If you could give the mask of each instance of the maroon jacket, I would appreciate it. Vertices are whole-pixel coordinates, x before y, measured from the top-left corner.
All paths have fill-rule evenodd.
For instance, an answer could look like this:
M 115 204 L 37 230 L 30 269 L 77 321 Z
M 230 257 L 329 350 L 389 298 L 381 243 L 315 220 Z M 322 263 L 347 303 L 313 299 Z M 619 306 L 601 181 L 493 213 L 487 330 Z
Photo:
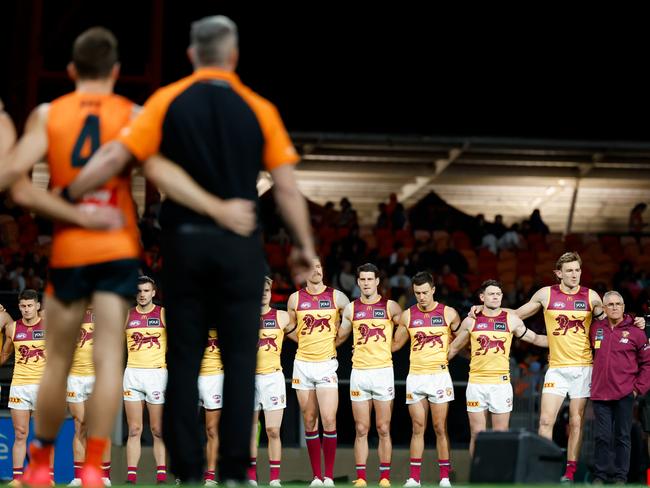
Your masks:
M 594 357 L 591 390 L 591 399 L 604 401 L 622 399 L 636 390 L 641 395 L 645 394 L 650 388 L 650 344 L 646 338 L 645 332 L 634 325 L 634 319 L 629 315 L 625 315 L 623 321 L 612 330 L 607 319 L 595 321 L 590 326 L 590 339 L 591 345 L 594 350 Z

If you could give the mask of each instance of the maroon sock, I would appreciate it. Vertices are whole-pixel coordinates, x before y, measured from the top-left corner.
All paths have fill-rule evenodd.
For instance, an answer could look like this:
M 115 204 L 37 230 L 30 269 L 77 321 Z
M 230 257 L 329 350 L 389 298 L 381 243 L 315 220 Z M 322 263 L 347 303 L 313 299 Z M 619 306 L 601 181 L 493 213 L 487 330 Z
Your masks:
M 166 465 L 158 465 L 157 468 L 156 481 L 161 483 L 166 481 L 167 477 Z
M 136 484 L 137 480 L 137 467 L 133 466 L 129 466 L 128 468 L 127 466 L 127 482 Z
M 337 443 L 337 434 L 336 430 L 332 431 L 323 431 L 323 449 L 325 469 L 325 477 L 333 479 L 334 475 L 333 476 L 336 453 Z
M 204 480 L 215 480 L 215 471 L 213 470 L 206 470 L 204 474 Z
M 111 464 L 110 460 L 109 462 L 102 462 L 102 465 L 101 465 L 103 472 L 103 477 L 110 479 Z
M 305 436 L 308 452 L 313 473 L 314 477 L 322 478 L 321 463 L 321 444 L 319 435 L 318 431 L 309 432 L 305 431 Z
M 23 468 L 13 468 L 13 480 L 21 480 L 23 476 Z
M 269 463 L 270 469 L 270 480 L 279 480 L 280 478 L 280 473 L 281 461 L 271 461 L 270 459 Z
M 421 466 L 422 458 L 410 458 L 409 478 L 419 482 L 421 478 Z
M 565 474 L 564 475 L 567 479 L 573 480 L 577 467 L 577 461 L 567 461 Z
M 391 464 L 390 462 L 384 463 L 386 462 L 381 462 L 379 467 L 380 475 L 380 479 L 385 479 L 390 480 Z
M 439 459 L 438 462 L 439 467 L 440 471 L 440 479 L 447 478 L 449 478 L 450 468 L 451 470 L 451 464 L 449 459 Z
M 73 477 L 76 479 L 80 479 L 80 474 L 81 468 L 83 464 L 82 462 L 74 462 L 73 465 Z
M 364 464 L 356 464 L 355 466 L 357 479 L 361 479 L 366 480 L 366 465 Z
M 256 458 L 252 456 L 249 460 L 249 466 L 247 470 L 247 476 L 249 480 L 257 480 L 256 471 Z

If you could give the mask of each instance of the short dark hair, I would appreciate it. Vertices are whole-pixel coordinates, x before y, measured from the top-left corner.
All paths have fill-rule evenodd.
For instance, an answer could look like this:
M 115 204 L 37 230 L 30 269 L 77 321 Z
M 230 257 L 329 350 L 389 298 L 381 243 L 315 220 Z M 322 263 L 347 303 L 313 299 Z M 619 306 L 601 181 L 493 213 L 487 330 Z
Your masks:
M 374 273 L 376 278 L 378 278 L 379 272 L 379 271 L 378 267 L 371 263 L 366 263 L 362 265 L 360 265 L 357 269 L 357 278 L 359 278 L 361 272 L 370 272 Z
M 416 286 L 420 286 L 428 283 L 433 289 L 434 285 L 434 277 L 430 272 L 426 271 L 420 271 L 413 276 L 412 280 L 412 284 Z
M 139 285 L 147 283 L 151 284 L 155 289 L 156 285 L 155 280 L 148 276 L 144 275 L 143 275 L 138 278 L 138 282 L 137 284 Z
M 481 284 L 478 291 L 479 295 L 485 293 L 486 289 L 490 286 L 494 286 L 499 288 L 501 290 L 503 289 L 501 284 L 499 281 L 492 279 L 488 279 Z
M 39 302 L 40 301 L 38 292 L 36 290 L 30 289 L 25 289 L 20 293 L 18 297 L 18 301 L 27 300 L 33 300 L 37 302 Z
M 108 77 L 115 64 L 118 62 L 118 45 L 117 40 L 113 33 L 107 29 L 102 27 L 92 27 L 78 36 L 74 42 L 72 50 L 72 61 L 77 71 L 79 78 L 84 79 L 100 79 Z

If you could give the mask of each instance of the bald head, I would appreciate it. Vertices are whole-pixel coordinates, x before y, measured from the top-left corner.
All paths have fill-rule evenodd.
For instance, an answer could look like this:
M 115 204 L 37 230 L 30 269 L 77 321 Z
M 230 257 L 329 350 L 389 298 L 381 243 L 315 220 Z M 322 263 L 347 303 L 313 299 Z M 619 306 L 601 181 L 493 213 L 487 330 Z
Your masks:
M 238 36 L 236 24 L 226 16 L 218 15 L 203 18 L 192 23 L 190 37 L 190 56 L 195 67 L 208 66 L 213 66 L 234 69 L 237 57 Z

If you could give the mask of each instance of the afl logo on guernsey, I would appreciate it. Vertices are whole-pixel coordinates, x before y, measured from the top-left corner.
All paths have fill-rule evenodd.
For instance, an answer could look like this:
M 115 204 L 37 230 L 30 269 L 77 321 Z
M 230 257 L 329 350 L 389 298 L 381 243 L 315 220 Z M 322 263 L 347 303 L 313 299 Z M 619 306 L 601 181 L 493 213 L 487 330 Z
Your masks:
M 552 304 L 552 308 L 555 309 L 564 309 L 565 307 L 565 303 L 561 301 L 557 301 Z
M 150 327 L 159 327 L 160 325 L 160 319 L 156 318 L 149 318 L 147 321 L 147 326 Z
M 487 329 L 488 328 L 488 324 L 483 322 L 484 323 L 480 323 L 476 324 L 476 329 L 479 330 Z
M 585 301 L 575 301 L 574 304 L 574 309 L 577 310 L 585 310 L 587 309 L 587 305 Z
M 129 327 L 136 327 L 140 325 L 141 324 L 140 320 L 133 320 L 129 322 Z
M 276 321 L 273 319 L 265 319 L 263 323 L 263 328 L 276 328 Z
M 444 325 L 444 321 L 442 317 L 438 316 L 433 316 L 435 317 L 431 317 L 431 325 L 434 326 L 440 326 Z
M 19 333 L 15 335 L 15 339 L 20 340 L 25 339 L 27 337 L 26 333 Z
M 505 331 L 506 329 L 506 323 L 502 322 L 495 322 L 494 326 L 494 330 L 497 331 Z
M 327 309 L 331 308 L 331 301 L 329 300 L 319 300 L 319 308 L 322 309 Z
M 421 319 L 417 319 L 412 321 L 412 326 L 415 327 L 419 327 L 424 325 L 424 321 Z
M 373 317 L 377 319 L 385 319 L 386 317 L 385 310 L 379 309 L 374 309 L 373 312 Z
M 311 303 L 309 302 L 302 302 L 300 306 L 301 309 L 307 309 L 311 308 Z
M 355 319 L 362 319 L 366 317 L 366 313 L 364 311 L 360 311 L 355 313 Z
M 33 339 L 42 339 L 46 336 L 45 335 L 44 331 L 40 330 L 36 331 L 33 331 Z

